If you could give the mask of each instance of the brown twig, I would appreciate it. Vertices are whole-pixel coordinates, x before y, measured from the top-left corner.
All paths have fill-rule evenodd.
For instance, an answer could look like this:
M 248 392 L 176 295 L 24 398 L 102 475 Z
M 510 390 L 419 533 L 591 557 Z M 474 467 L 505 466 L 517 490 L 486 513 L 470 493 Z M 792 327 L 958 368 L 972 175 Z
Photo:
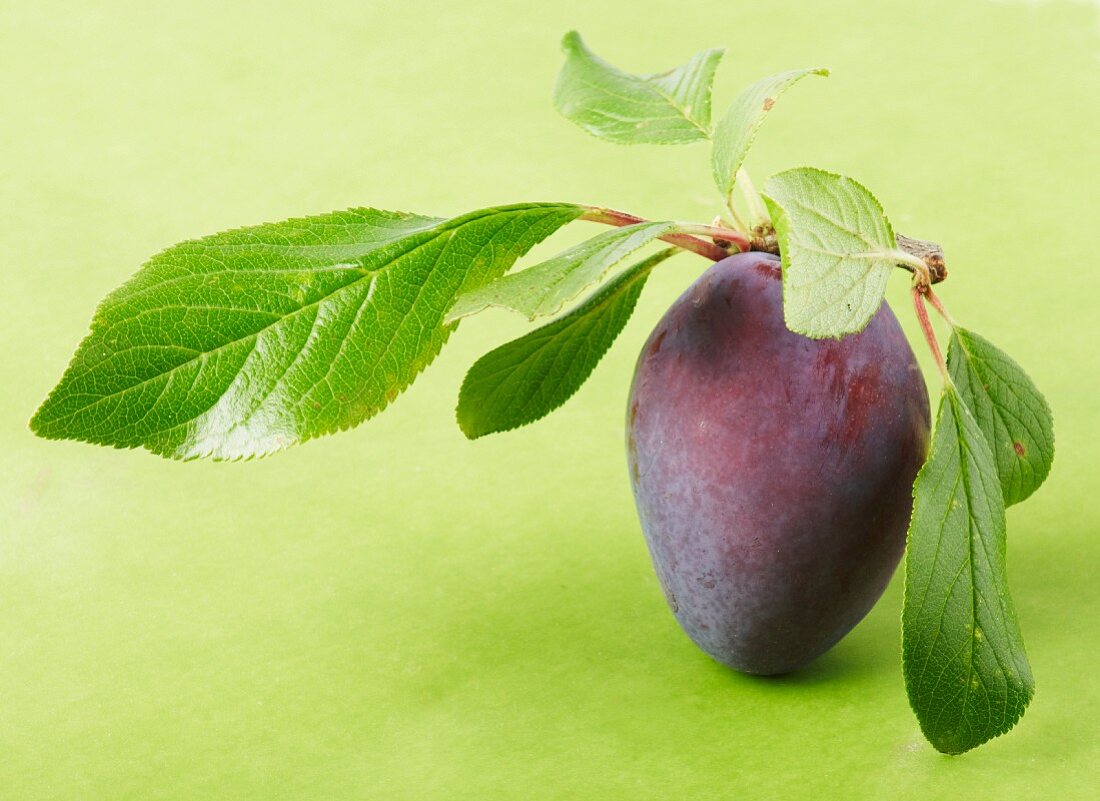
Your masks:
M 947 269 L 945 263 L 944 252 L 941 246 L 934 242 L 915 239 L 897 233 L 896 240 L 899 249 L 919 259 L 926 267 L 928 271 L 928 280 L 930 284 L 941 283 L 947 276 Z

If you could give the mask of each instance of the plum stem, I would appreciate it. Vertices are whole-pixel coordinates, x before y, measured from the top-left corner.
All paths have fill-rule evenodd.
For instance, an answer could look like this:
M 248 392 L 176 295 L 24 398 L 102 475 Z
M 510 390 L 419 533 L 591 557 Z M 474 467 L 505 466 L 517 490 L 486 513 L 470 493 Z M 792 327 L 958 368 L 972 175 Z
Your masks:
M 945 382 L 950 384 L 950 379 L 942 352 L 931 323 L 925 304 L 925 297 L 931 290 L 927 287 L 918 286 L 913 287 L 911 291 L 916 315 L 937 367 Z
M 717 226 L 691 225 L 684 228 L 690 229 L 690 233 L 673 233 L 659 237 L 664 241 L 708 258 L 714 261 L 718 261 L 730 255 L 729 250 L 715 243 L 692 235 L 697 234 L 722 239 L 741 251 L 751 250 L 751 242 L 743 233 Z M 621 227 L 647 222 L 647 220 L 628 213 L 604 207 L 589 206 L 579 219 Z

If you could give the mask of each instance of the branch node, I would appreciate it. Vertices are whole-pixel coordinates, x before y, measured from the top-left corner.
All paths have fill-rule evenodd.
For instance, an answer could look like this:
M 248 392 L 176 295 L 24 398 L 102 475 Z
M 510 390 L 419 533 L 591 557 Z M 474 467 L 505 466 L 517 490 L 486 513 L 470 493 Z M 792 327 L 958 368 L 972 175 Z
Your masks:
M 929 284 L 936 284 L 946 280 L 947 272 L 943 248 L 935 242 L 911 238 L 897 233 L 896 241 L 899 248 L 921 260 L 928 269 L 928 278 Z

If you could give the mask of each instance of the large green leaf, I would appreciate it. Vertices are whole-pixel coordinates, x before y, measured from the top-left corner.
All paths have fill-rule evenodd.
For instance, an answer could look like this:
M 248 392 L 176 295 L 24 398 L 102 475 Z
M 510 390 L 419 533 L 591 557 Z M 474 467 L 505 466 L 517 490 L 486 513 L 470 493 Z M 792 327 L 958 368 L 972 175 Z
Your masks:
M 913 516 L 909 530 L 905 572 L 906 582 L 903 615 L 903 668 L 908 696 L 926 737 L 940 751 L 954 754 L 969 750 L 1010 729 L 1020 719 L 1033 694 L 1034 684 L 1007 584 L 1006 566 L 1005 513 L 994 458 L 979 426 L 953 387 L 945 388 L 929 456 L 915 483 Z
M 478 313 L 490 307 L 510 309 L 526 315 L 530 319 L 557 314 L 570 301 L 605 278 L 615 265 L 640 248 L 658 238 L 685 228 L 695 228 L 671 222 L 644 222 L 606 231 L 546 261 L 503 277 L 465 293 L 455 303 L 446 319 L 452 321 Z
M 467 374 L 460 392 L 457 417 L 461 429 L 471 439 L 491 433 L 505 431 L 536 421 L 562 405 L 579 389 L 622 330 L 633 311 L 637 300 L 652 269 L 678 251 L 670 247 L 632 266 L 605 284 L 584 302 L 560 318 L 490 352 L 477 361 Z
M 888 278 L 899 258 L 894 233 L 879 203 L 865 187 L 850 178 L 813 168 L 796 168 L 772 176 L 766 184 L 765 199 L 774 223 L 782 256 L 784 315 L 789 329 L 813 338 L 839 337 L 862 330 L 880 307 Z
M 967 406 L 971 410 L 993 451 L 1006 506 L 1025 500 L 1043 483 L 1051 468 L 1054 452 L 1053 420 L 1049 406 L 1035 385 L 1019 365 L 1005 353 L 979 335 L 957 326 L 951 338 L 947 359 L 950 375 Z
M 712 156 L 712 170 L 717 187 L 725 198 L 731 198 L 738 172 L 751 146 L 758 130 L 779 96 L 796 82 L 809 75 L 829 76 L 829 70 L 822 68 L 814 68 L 784 72 L 761 79 L 746 88 L 733 102 L 715 128 Z
M 123 447 L 142 447 L 168 457 L 233 459 L 263 455 L 307 439 L 353 426 L 385 408 L 433 360 L 453 329 L 443 317 L 457 295 L 499 277 L 529 248 L 582 213 L 581 207 L 564 204 L 521 204 L 482 210 L 447 220 L 364 208 L 236 230 L 177 245 L 150 260 L 139 273 L 103 301 L 68 370 L 30 423 L 36 434 Z
M 576 31 L 567 34 L 561 43 L 567 58 L 555 84 L 554 103 L 564 116 L 597 137 L 621 144 L 647 143 L 670 144 L 688 143 L 708 138 L 711 112 L 711 88 L 715 72 L 724 50 L 712 49 L 698 53 L 686 64 L 660 74 L 644 76 L 625 73 L 599 58 L 586 47 Z

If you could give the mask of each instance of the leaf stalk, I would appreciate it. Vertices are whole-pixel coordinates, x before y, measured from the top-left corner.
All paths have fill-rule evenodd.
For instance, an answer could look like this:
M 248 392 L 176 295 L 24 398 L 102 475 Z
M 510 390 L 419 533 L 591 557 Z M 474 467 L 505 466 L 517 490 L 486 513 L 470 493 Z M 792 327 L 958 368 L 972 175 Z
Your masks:
M 911 291 L 915 310 L 919 323 L 936 365 L 945 383 L 950 384 L 951 382 L 944 357 L 933 328 L 925 304 L 926 293 L 931 289 L 914 286 Z
M 716 261 L 726 258 L 730 254 L 727 249 L 692 234 L 717 237 L 729 242 L 740 251 L 747 251 L 751 249 L 751 243 L 747 236 L 737 231 L 714 226 L 692 225 L 690 233 L 674 233 L 659 237 L 664 241 Z M 621 227 L 647 222 L 647 220 L 628 213 L 604 207 L 588 206 L 579 219 Z
M 953 328 L 960 328 L 959 324 L 947 310 L 939 297 L 932 291 L 930 286 L 925 294 L 928 301 L 946 322 Z

